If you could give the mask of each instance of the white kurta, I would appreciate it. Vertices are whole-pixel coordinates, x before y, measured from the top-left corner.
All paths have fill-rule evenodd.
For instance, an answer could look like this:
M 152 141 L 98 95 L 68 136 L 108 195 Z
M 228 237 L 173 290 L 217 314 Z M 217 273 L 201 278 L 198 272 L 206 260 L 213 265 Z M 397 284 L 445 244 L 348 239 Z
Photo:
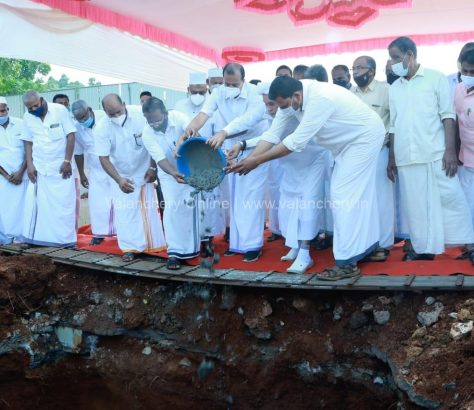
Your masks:
M 24 214 L 24 208 L 25 196 L 28 183 L 27 174 L 25 170 L 21 184 L 17 185 L 12 184 L 4 177 L 0 176 L 0 211 L 0 244 L 11 243 L 15 238 L 19 238 L 22 233 Z M 24 144 L 21 138 L 23 124 L 22 120 L 18 118 L 10 117 L 7 127 L 0 126 L 0 165 L 7 173 L 12 174 L 19 170 L 24 162 L 25 158 Z
M 37 180 L 34 184 L 29 181 L 25 202 L 25 214 L 23 230 L 23 240 L 28 243 L 49 246 L 68 246 L 76 244 L 77 199 L 75 177 L 63 179 L 59 170 L 65 158 L 68 134 L 76 132 L 76 128 L 66 108 L 60 104 L 48 103 L 48 111 L 43 121 L 39 118 L 25 112 L 23 119 L 24 123 L 22 139 L 33 143 L 32 153 L 34 165 L 37 171 Z M 76 168 L 73 165 L 73 176 Z
M 226 184 L 223 188 L 222 184 L 209 192 L 201 192 L 199 195 L 200 213 L 202 210 L 204 213 L 201 217 L 201 226 L 207 231 L 204 236 L 208 237 L 218 235 L 223 233 L 225 229 L 225 208 L 222 203 L 223 197 L 223 190 L 227 189 L 227 200 L 228 198 L 228 187 Z M 193 119 L 201 110 L 204 103 L 199 106 L 195 106 L 188 98 L 179 101 L 175 106 L 174 111 L 178 111 L 186 115 L 189 119 Z M 210 138 L 215 132 L 215 119 L 216 115 L 213 115 L 204 125 L 199 131 L 200 135 L 205 138 Z
M 111 186 L 115 183 L 104 170 L 101 165 L 98 157 L 95 153 L 94 133 L 98 123 L 104 116 L 103 112 L 99 111 L 94 111 L 95 123 L 93 128 L 84 128 L 81 124 L 76 122 L 77 131 L 76 138 L 75 155 L 84 155 L 88 170 L 88 179 L 89 183 L 88 194 L 89 212 L 92 232 L 94 236 L 98 237 L 115 236 L 114 213 L 111 192 Z
M 258 250 L 263 247 L 263 234 L 265 215 L 264 197 L 266 180 L 268 173 L 268 163 L 246 176 L 241 176 L 234 174 L 228 175 L 228 180 L 230 192 L 230 235 L 229 250 L 238 253 Z M 241 140 L 246 140 L 262 134 L 267 126 L 264 119 L 265 107 L 261 96 L 257 92 L 255 86 L 244 83 L 239 96 L 235 98 L 226 98 L 225 87 L 219 87 L 208 97 L 201 111 L 209 116 L 218 115 L 219 121 L 222 120 L 223 128 L 229 136 L 244 131 L 248 131 L 245 135 L 229 140 L 228 144 Z M 251 151 L 247 151 L 242 157 L 249 155 Z
M 375 186 L 375 176 L 378 154 L 381 148 L 385 133 L 382 121 L 374 112 L 349 91 L 332 84 L 322 83 L 312 80 L 303 80 L 303 105 L 299 114 L 288 110 L 279 110 L 267 135 L 270 141 L 278 142 L 287 122 L 295 115 L 301 116 L 300 124 L 295 131 L 283 140 L 283 144 L 291 151 L 302 152 L 311 140 L 329 150 L 336 159 L 331 181 L 331 200 L 334 222 L 334 256 L 338 265 L 350 264 L 362 259 L 378 246 L 379 230 L 373 223 L 373 217 L 378 213 Z M 300 181 L 307 177 L 303 174 Z
M 180 184 L 172 177 L 158 167 L 158 173 L 165 203 L 163 221 L 166 239 L 168 255 L 182 259 L 192 258 L 199 255 L 201 234 L 200 229 L 200 214 L 194 198 L 191 194 L 194 190 L 190 185 Z M 143 143 L 157 164 L 165 158 L 176 167 L 176 160 L 174 154 L 177 140 L 183 133 L 190 120 L 186 115 L 177 111 L 169 111 L 168 116 L 168 125 L 165 132 L 155 131 L 148 125 L 144 128 Z
M 457 175 L 452 178 L 447 177 L 442 168 L 442 159 L 445 152 L 445 136 L 443 120 L 456 118 L 450 93 L 448 82 L 442 73 L 420 66 L 417 72 L 410 80 L 401 77 L 390 88 L 391 131 L 394 135 L 394 150 L 400 184 L 400 192 L 401 210 L 406 218 L 409 236 L 416 253 L 425 253 L 438 254 L 444 252 L 444 245 L 469 244 L 474 242 L 474 233 L 472 225 L 465 222 L 471 220 L 470 210 Z
M 138 109 L 132 108 L 127 108 L 127 118 L 122 127 L 105 118 L 100 121 L 95 131 L 95 152 L 97 156 L 108 156 L 121 177 L 130 179 L 134 185 L 134 192 L 127 194 L 122 192 L 116 182 L 112 183 L 111 190 L 115 216 L 115 223 L 118 242 L 120 249 L 124 252 L 158 251 L 165 248 L 164 235 L 160 217 L 154 184 L 145 182 L 144 177 L 150 165 L 150 156 L 144 145 L 142 135 L 146 123 L 145 119 Z

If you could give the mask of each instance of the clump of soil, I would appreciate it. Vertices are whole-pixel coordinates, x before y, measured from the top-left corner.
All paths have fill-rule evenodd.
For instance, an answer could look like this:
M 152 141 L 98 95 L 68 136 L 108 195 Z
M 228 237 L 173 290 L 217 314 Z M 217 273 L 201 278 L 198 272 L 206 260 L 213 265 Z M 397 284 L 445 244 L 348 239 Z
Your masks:
M 436 408 L 469 409 L 473 404 L 474 337 L 469 332 L 454 339 L 451 333 L 454 323 L 469 323 L 474 312 L 474 295 L 467 293 L 431 293 L 427 295 L 404 293 L 356 293 L 253 289 L 168 283 L 52 265 L 45 256 L 0 257 L 1 309 L 9 311 L 9 322 L 3 322 L 0 340 L 0 408 L 36 410 L 58 408 L 101 409 L 345 409 L 403 409 Z

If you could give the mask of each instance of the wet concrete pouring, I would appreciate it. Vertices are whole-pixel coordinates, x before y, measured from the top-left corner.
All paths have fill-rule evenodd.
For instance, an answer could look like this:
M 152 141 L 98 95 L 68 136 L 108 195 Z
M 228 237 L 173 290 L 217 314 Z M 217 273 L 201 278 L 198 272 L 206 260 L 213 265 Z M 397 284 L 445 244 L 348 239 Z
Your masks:
M 151 279 L 126 277 L 113 274 L 57 265 L 44 255 L 0 256 L 0 408 L 5 409 L 295 409 L 474 409 L 474 336 L 472 330 L 474 315 L 474 292 L 427 293 L 393 292 L 323 292 L 275 289 L 254 289 L 167 282 Z

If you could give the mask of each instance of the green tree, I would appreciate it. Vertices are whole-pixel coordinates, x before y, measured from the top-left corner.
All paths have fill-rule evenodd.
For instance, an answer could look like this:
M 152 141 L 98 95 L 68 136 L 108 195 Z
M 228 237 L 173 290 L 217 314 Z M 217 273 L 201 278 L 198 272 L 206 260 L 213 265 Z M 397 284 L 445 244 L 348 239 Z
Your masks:
M 47 64 L 27 60 L 3 58 L 0 58 L 0 95 L 10 95 L 21 94 L 30 89 L 34 89 L 40 91 L 44 91 L 45 87 L 43 80 L 38 78 L 38 75 L 45 76 L 51 71 L 51 67 Z
M 96 78 L 92 77 L 88 79 L 88 86 L 100 86 L 102 85 L 101 82 L 96 80 Z

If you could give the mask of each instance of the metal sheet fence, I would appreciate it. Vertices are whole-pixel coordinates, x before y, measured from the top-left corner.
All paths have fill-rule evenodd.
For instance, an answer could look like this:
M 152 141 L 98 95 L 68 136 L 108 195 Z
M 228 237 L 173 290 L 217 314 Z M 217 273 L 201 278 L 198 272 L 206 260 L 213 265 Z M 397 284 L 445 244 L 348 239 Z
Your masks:
M 110 93 L 114 93 L 119 94 L 125 103 L 131 105 L 140 105 L 139 96 L 142 91 L 149 91 L 155 96 L 163 100 L 168 109 L 173 109 L 177 101 L 185 97 L 186 93 L 181 91 L 171 90 L 139 83 L 125 83 L 121 84 L 106 85 L 78 88 L 57 90 L 45 92 L 40 94 L 48 101 L 52 101 L 54 95 L 59 93 L 68 95 L 71 102 L 81 99 L 86 101 L 93 109 L 102 109 L 101 105 L 101 101 L 104 96 Z M 25 110 L 21 95 L 6 97 L 10 111 L 10 115 L 18 117 L 22 117 Z

